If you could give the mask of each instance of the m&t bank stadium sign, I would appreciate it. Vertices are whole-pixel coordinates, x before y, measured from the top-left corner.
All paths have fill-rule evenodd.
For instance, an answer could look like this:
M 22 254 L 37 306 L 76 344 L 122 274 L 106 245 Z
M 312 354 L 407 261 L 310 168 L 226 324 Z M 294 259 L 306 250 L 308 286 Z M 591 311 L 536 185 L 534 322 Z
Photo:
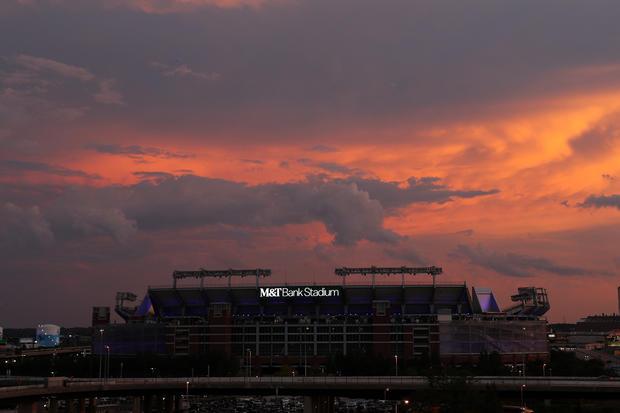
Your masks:
M 259 298 L 283 298 L 306 297 L 339 297 L 341 294 L 341 287 L 319 287 L 313 286 L 311 287 L 259 287 Z

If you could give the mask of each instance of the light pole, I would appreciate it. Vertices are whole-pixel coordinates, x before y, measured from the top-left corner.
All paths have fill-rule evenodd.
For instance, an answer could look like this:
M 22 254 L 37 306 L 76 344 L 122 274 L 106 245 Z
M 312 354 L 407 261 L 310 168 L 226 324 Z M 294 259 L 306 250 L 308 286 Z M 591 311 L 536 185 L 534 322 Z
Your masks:
M 547 376 L 546 375 L 546 363 L 543 363 L 542 367 L 543 377 Z
M 524 348 L 523 357 L 523 377 L 527 376 L 526 375 L 526 353 L 527 349 L 526 342 L 526 328 L 524 327 L 522 328 L 523 334 L 523 344 Z
M 525 407 L 524 400 L 524 388 L 527 386 L 524 384 L 522 384 L 520 388 L 521 402 L 521 407 L 523 408 Z
M 304 347 L 304 377 L 308 376 L 307 375 L 307 334 L 309 330 L 309 327 L 306 327 L 306 334 L 304 335 L 304 339 L 303 343 Z
M 395 357 L 395 375 L 398 376 L 398 355 L 393 356 Z
M 104 330 L 102 329 L 99 330 L 100 336 L 100 345 L 99 364 L 99 379 L 103 378 L 102 377 L 102 367 L 103 349 L 104 351 L 103 344 L 103 338 Z
M 189 391 L 189 383 L 191 382 L 187 381 L 186 382 L 186 398 L 188 397 Z
M 109 377 L 109 373 L 110 357 L 110 346 L 108 345 L 105 346 L 106 350 L 106 360 L 105 375 L 105 379 L 106 381 Z
M 248 377 L 251 377 L 251 369 L 252 357 L 252 353 L 250 348 L 245 349 L 248 353 L 249 354 L 247 366 L 247 371 Z

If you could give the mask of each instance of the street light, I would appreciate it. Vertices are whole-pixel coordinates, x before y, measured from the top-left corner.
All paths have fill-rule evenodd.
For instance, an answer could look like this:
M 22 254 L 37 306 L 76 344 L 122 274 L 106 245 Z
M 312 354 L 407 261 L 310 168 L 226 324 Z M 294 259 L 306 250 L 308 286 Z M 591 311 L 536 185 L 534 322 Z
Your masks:
M 542 367 L 543 377 L 547 376 L 546 375 L 546 365 L 548 364 L 544 363 L 543 363 Z
M 105 372 L 104 376 L 106 380 L 109 378 L 109 374 L 110 356 L 110 346 L 108 345 L 105 346 L 107 354 L 106 355 L 106 363 Z
M 100 336 L 100 345 L 99 364 L 99 379 L 103 378 L 102 377 L 102 367 L 103 349 L 104 351 L 103 344 L 103 338 L 104 330 L 102 329 L 99 330 Z
M 527 376 L 526 375 L 526 351 L 527 349 L 525 339 L 526 341 L 526 328 L 524 327 L 522 328 L 523 334 L 523 344 L 524 348 L 523 357 L 523 377 Z
M 398 355 L 393 356 L 395 357 L 395 375 L 398 376 Z
M 524 399 L 524 394 L 523 396 L 524 388 L 527 386 L 524 384 L 522 384 L 520 388 L 521 400 L 521 407 L 524 408 L 525 408 Z
M 306 335 L 305 333 L 303 343 L 304 347 L 304 377 L 308 376 L 307 375 L 307 334 L 309 330 L 309 326 L 305 328 L 306 331 Z
M 251 369 L 252 357 L 252 353 L 250 348 L 247 348 L 246 351 L 247 351 L 249 355 L 248 364 L 247 362 L 247 367 L 246 372 L 247 370 L 248 377 L 251 377 Z
M 187 381 L 186 382 L 186 397 L 188 396 L 189 390 L 189 383 L 191 382 Z

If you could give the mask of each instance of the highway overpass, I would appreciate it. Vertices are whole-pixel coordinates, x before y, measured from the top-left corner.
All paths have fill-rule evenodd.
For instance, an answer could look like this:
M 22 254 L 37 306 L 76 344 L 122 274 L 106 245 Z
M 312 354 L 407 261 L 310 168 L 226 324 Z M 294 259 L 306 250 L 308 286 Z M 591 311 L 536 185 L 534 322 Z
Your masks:
M 428 390 L 432 386 L 439 388 L 451 380 L 464 380 L 459 378 L 412 376 L 358 376 L 354 377 L 230 377 L 162 378 L 75 379 L 59 377 L 43 379 L 45 383 L 0 387 L 0 402 L 6 405 L 10 403 L 19 404 L 21 413 L 35 413 L 39 402 L 44 397 L 52 397 L 56 400 L 76 401 L 69 410 L 78 413 L 84 413 L 95 405 L 97 398 L 109 396 L 134 396 L 134 413 L 151 413 L 156 400 L 167 399 L 166 406 L 159 409 L 171 413 L 179 409 L 179 401 L 182 395 L 306 395 L 307 404 L 333 404 L 333 397 L 340 396 L 363 398 L 382 398 L 386 396 L 395 399 L 414 396 L 416 392 Z M 523 388 L 529 398 L 553 399 L 558 398 L 620 399 L 620 381 L 605 377 L 600 379 L 569 377 L 484 377 L 465 377 L 468 386 L 483 389 L 491 385 L 502 395 L 511 397 L 518 396 Z M 328 408 L 308 411 L 332 411 Z

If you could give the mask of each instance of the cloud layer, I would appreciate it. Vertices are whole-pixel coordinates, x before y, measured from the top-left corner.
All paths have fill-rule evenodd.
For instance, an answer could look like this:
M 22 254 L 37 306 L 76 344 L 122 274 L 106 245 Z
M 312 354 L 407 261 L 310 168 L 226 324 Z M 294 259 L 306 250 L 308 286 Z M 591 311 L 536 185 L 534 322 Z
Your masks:
M 327 179 L 312 177 L 308 180 L 294 183 L 257 185 L 251 186 L 238 182 L 187 175 L 176 178 L 163 173 L 137 172 L 140 177 L 152 178 L 131 186 L 75 189 L 68 189 L 48 206 L 45 214 L 50 226 L 59 237 L 70 239 L 78 236 L 107 235 L 126 245 L 138 229 L 147 231 L 178 230 L 196 228 L 208 225 L 225 225 L 240 228 L 268 228 L 320 222 L 333 238 L 334 245 L 353 245 L 363 240 L 379 243 L 395 244 L 402 236 L 383 226 L 386 209 L 418 202 L 445 202 L 453 196 L 477 196 L 489 194 L 484 191 L 451 191 L 435 184 L 414 190 L 414 197 L 411 188 L 401 189 L 394 183 L 356 179 Z M 409 184 L 415 186 L 416 179 L 411 177 Z M 364 189 L 365 183 L 371 190 Z M 379 186 L 383 191 L 375 190 Z
M 87 324 L 90 304 L 109 305 L 117 288 L 139 292 L 177 268 L 248 266 L 272 267 L 277 282 L 333 281 L 333 265 L 443 265 L 445 281 L 492 286 L 498 297 L 510 295 L 521 281 L 546 287 L 553 299 L 551 320 L 577 319 L 588 313 L 615 312 L 618 253 L 620 173 L 620 56 L 618 50 L 620 3 L 598 0 L 586 4 L 564 0 L 508 2 L 471 1 L 275 0 L 0 0 L 0 39 L 0 74 L 0 252 L 5 270 L 0 291 L 0 325 L 15 324 L 1 315 L 12 314 L 26 324 L 38 322 L 41 315 Z M 61 307 L 45 295 L 51 290 L 85 298 L 81 309 Z M 25 282 L 39 307 L 22 315 Z

